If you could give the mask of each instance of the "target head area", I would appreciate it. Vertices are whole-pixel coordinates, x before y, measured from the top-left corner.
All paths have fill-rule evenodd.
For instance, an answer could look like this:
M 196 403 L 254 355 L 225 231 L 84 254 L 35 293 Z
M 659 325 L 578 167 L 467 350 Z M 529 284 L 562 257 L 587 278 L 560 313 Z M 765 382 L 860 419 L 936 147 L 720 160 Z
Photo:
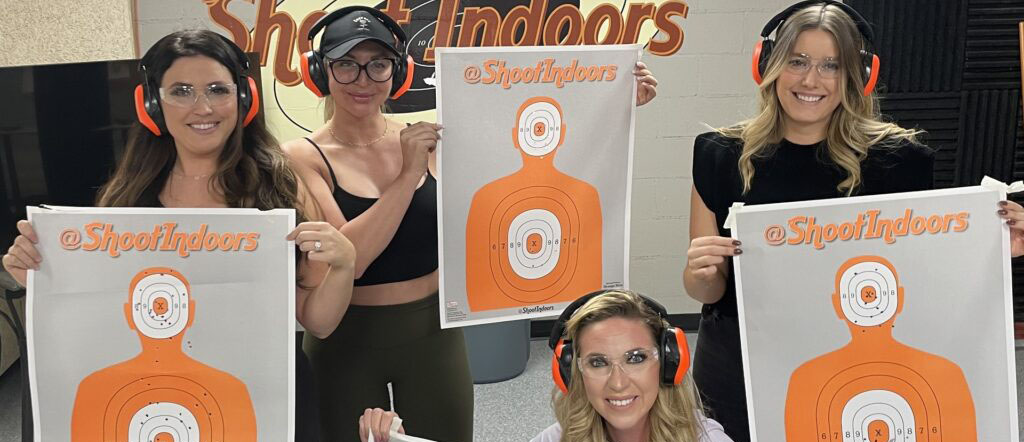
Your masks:
M 564 125 L 562 121 L 562 109 L 558 102 L 549 97 L 534 97 L 525 101 L 518 109 L 516 119 L 515 139 L 516 147 L 528 156 L 543 156 L 549 154 L 562 144 L 564 137 Z
M 900 295 L 896 273 L 888 261 L 879 257 L 858 257 L 848 261 L 841 266 L 837 275 L 836 295 L 843 316 L 852 325 L 867 327 L 880 325 L 892 319 L 899 309 Z
M 190 291 L 188 283 L 180 273 L 168 268 L 153 268 L 144 270 L 136 275 L 131 284 L 131 319 L 136 330 L 149 338 L 162 339 L 173 337 L 183 332 L 189 323 Z

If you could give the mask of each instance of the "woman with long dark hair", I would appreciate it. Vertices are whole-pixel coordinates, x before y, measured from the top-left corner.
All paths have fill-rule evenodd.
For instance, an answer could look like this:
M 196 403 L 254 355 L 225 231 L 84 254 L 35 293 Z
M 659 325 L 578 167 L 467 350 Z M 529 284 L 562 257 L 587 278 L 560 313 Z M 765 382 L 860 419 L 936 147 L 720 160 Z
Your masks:
M 295 208 L 300 223 L 288 236 L 304 254 L 299 259 L 296 298 L 296 318 L 311 335 L 327 336 L 337 327 L 351 296 L 355 251 L 348 239 L 327 223 L 309 220 L 320 215 L 273 136 L 268 132 L 262 115 L 258 113 L 258 92 L 254 81 L 247 76 L 248 62 L 241 50 L 226 38 L 208 30 L 185 30 L 170 34 L 153 45 L 139 63 L 146 79 L 136 93 L 140 122 L 132 128 L 124 154 L 108 183 L 99 192 L 96 205 L 110 207 L 239 208 Z M 296 351 L 296 441 L 317 441 L 318 427 L 311 370 L 300 346 Z M 39 240 L 29 221 L 18 222 L 19 235 L 3 259 L 4 267 L 23 285 L 28 269 L 37 269 L 42 258 L 34 246 Z

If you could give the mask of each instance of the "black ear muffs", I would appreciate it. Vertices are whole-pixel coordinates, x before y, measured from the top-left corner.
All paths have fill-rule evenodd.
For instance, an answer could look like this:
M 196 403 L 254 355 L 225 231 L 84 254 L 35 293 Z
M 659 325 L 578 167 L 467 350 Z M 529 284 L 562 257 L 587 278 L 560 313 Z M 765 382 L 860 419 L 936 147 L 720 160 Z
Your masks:
M 389 16 L 378 9 L 366 6 L 349 6 L 335 10 L 318 20 L 310 29 L 307 35 L 311 48 L 315 48 L 313 41 L 317 34 L 335 20 L 352 12 L 359 10 L 365 11 L 378 18 L 392 33 L 396 40 L 394 48 L 398 54 L 389 99 L 396 100 L 411 88 L 414 76 L 414 61 L 407 48 L 408 39 L 403 29 Z M 330 96 L 329 85 L 330 78 L 325 65 L 325 59 L 319 50 L 312 49 L 300 56 L 300 65 L 304 85 L 318 97 Z
M 864 17 L 851 7 L 841 2 L 830 0 L 805 0 L 790 6 L 775 16 L 767 22 L 761 33 L 762 40 L 756 43 L 752 58 L 752 75 L 754 80 L 758 85 L 762 84 L 764 75 L 767 69 L 768 61 L 773 51 L 775 42 L 770 36 L 794 13 L 802 8 L 816 4 L 829 5 L 834 5 L 842 10 L 853 19 L 858 29 L 868 44 L 873 44 L 873 32 L 871 26 Z M 878 78 L 880 61 L 877 55 L 861 49 L 861 56 L 863 63 L 865 86 L 861 92 L 864 96 L 868 96 L 874 91 Z
M 579 308 L 595 297 L 617 290 L 601 290 L 590 293 L 579 298 L 568 305 L 555 322 L 549 338 L 549 346 L 554 352 L 552 360 L 552 373 L 553 381 L 563 394 L 567 394 L 571 384 L 572 362 L 574 357 L 573 342 L 563 339 L 566 323 Z M 682 381 L 690 365 L 689 349 L 684 332 L 676 327 L 667 327 L 657 339 L 659 356 L 659 373 L 661 384 L 666 386 L 679 385 Z M 660 303 L 646 296 L 637 294 L 647 306 L 656 312 L 663 321 L 668 322 L 668 312 Z
M 166 123 L 163 115 L 159 97 L 159 86 L 154 78 L 150 77 L 147 67 L 152 61 L 154 48 L 160 45 L 162 39 L 149 49 L 140 61 L 139 69 L 143 75 L 143 81 L 134 91 L 134 100 L 137 118 L 141 124 L 158 137 L 167 133 Z M 258 115 L 260 107 L 258 87 L 254 79 L 246 74 L 250 68 L 248 59 L 244 52 L 231 40 L 221 35 L 215 34 L 230 46 L 236 66 L 229 66 L 229 70 L 236 71 L 235 80 L 239 114 L 243 116 L 243 127 L 248 125 Z

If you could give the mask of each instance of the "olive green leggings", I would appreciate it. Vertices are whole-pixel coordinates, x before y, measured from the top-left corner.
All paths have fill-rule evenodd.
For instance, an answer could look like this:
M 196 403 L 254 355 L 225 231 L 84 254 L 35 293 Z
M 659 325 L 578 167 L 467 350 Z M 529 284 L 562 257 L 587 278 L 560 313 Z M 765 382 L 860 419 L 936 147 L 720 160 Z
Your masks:
M 392 384 L 395 410 L 402 419 L 406 434 L 442 442 L 470 442 L 472 438 L 473 410 L 473 387 L 463 334 L 460 329 L 440 330 L 437 294 L 406 304 L 383 306 L 350 306 L 339 326 L 328 338 L 322 340 L 306 334 L 303 346 L 311 362 L 320 391 L 321 441 L 358 441 L 358 419 L 367 408 L 390 408 L 387 382 Z

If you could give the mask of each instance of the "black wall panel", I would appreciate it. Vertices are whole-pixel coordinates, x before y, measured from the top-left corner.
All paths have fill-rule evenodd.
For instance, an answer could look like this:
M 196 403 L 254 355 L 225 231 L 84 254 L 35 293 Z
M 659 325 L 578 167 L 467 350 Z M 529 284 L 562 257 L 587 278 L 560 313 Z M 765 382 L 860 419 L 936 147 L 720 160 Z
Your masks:
M 875 34 L 874 48 L 869 48 L 879 55 L 881 62 L 880 77 L 882 81 L 880 91 L 892 93 L 921 92 L 944 92 L 960 90 L 963 55 L 963 44 L 966 22 L 961 19 L 966 9 L 965 0 L 850 0 L 846 2 L 860 12 L 873 26 Z
M 915 127 L 927 131 L 921 137 L 924 142 L 936 150 L 935 187 L 947 187 L 977 185 L 985 174 L 1006 182 L 1024 179 L 1024 131 L 1022 127 L 1020 53 L 1018 24 L 1024 20 L 1024 0 L 846 0 L 873 24 L 876 37 L 875 50 L 881 57 L 880 83 L 881 111 L 890 119 L 905 127 Z M 1024 257 L 1013 262 L 1015 318 L 1024 322 Z M 1014 200 L 1024 200 L 1024 195 L 1014 195 Z

